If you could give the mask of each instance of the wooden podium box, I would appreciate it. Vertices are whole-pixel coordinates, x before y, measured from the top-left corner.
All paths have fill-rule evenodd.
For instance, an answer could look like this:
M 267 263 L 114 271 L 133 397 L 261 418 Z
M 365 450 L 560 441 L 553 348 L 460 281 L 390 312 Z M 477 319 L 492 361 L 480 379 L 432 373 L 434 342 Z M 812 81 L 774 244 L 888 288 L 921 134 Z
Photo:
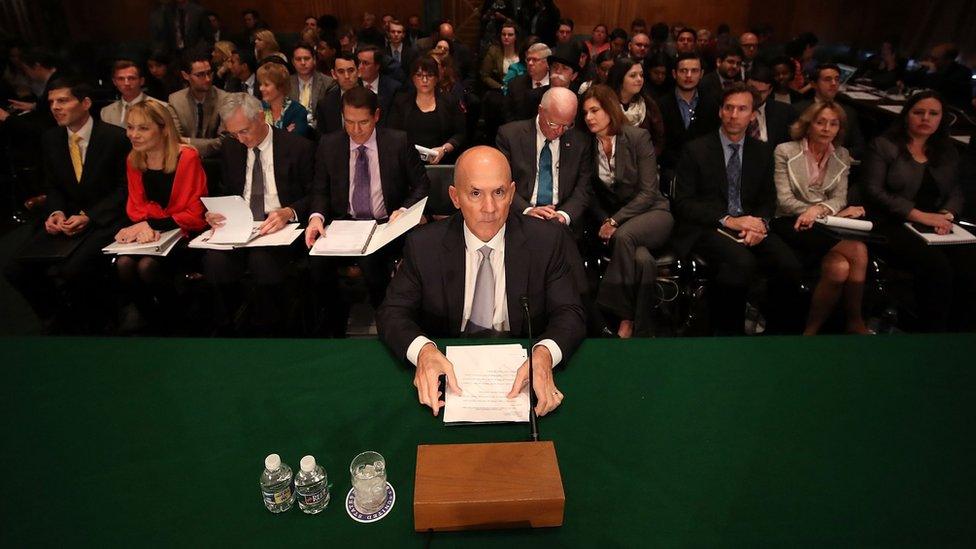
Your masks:
M 414 514 L 416 531 L 444 531 L 561 526 L 563 521 L 565 498 L 553 443 L 549 441 L 535 442 L 438 445 L 418 445 L 415 479 Z

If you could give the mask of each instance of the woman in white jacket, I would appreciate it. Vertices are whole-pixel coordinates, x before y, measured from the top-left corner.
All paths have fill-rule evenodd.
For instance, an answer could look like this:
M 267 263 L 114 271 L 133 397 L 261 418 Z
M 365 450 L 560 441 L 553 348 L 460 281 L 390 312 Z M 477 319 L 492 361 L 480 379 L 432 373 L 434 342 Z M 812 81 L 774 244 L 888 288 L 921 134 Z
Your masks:
M 864 208 L 847 206 L 848 177 L 851 161 L 848 151 L 842 147 L 846 118 L 843 108 L 832 102 L 812 104 L 791 128 L 792 141 L 781 144 L 775 150 L 775 182 L 777 193 L 777 211 L 772 227 L 796 253 L 803 263 L 821 263 L 821 276 L 813 294 L 804 334 L 812 335 L 817 333 L 843 295 L 848 333 L 866 334 L 870 333 L 863 319 L 862 302 L 868 257 L 865 243 L 854 240 L 839 240 L 825 232 L 812 229 L 816 220 L 822 216 L 860 217 L 864 215 Z

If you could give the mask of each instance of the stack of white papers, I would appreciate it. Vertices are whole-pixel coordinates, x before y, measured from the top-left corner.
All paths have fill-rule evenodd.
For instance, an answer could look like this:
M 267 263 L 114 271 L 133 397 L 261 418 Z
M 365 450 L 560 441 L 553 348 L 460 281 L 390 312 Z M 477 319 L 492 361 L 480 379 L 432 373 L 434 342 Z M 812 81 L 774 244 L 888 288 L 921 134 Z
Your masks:
M 512 388 L 517 371 L 527 359 L 526 350 L 519 344 L 501 344 L 497 345 L 453 346 L 447 348 L 446 357 L 452 362 L 457 380 L 463 394 L 459 396 L 446 387 L 445 394 L 444 423 L 528 422 L 530 401 L 527 387 L 513 399 L 506 397 Z
M 214 230 L 209 237 L 209 242 L 213 244 L 245 244 L 255 235 L 255 221 L 249 205 L 242 196 L 234 195 L 233 196 L 211 197 L 202 197 L 201 200 L 209 212 L 219 214 L 225 218 L 222 226 Z
M 258 236 L 258 228 L 264 222 L 254 221 L 251 235 L 246 242 L 235 244 L 223 244 L 214 242 L 213 237 L 215 231 L 209 230 L 199 235 L 189 243 L 189 248 L 224 250 L 247 247 L 288 246 L 305 232 L 297 223 L 290 223 L 278 231 L 262 236 Z
M 114 242 L 101 250 L 106 254 L 127 255 L 139 255 L 166 256 L 175 246 L 181 237 L 181 230 L 178 228 L 161 233 L 160 237 L 157 241 L 146 243 L 122 243 Z
M 381 225 L 372 220 L 335 220 L 327 226 L 325 236 L 318 238 L 308 255 L 319 256 L 365 256 L 373 253 L 420 223 L 427 200 L 426 196 L 407 210 L 394 221 Z

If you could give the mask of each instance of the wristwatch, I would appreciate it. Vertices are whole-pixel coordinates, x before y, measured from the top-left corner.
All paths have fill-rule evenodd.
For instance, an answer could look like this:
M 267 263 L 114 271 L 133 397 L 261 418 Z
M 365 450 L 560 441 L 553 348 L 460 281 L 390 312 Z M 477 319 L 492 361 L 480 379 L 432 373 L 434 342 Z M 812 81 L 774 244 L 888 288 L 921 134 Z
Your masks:
M 616 228 L 620 226 L 619 225 L 612 217 L 608 217 L 604 222 L 604 223 L 608 224 L 612 227 Z

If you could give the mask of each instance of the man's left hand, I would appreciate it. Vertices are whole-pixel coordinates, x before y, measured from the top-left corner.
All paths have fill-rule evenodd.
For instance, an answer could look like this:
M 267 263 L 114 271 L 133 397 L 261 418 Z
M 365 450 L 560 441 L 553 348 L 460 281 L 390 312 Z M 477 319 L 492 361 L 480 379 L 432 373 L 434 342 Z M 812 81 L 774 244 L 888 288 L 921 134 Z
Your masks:
M 537 416 L 544 416 L 559 406 L 565 396 L 555 387 L 552 369 L 552 357 L 548 349 L 542 345 L 538 345 L 533 350 L 533 388 L 537 398 L 536 412 Z M 528 383 L 528 360 L 518 370 L 508 398 L 515 398 Z
M 73 236 L 81 232 L 86 228 L 90 221 L 89 216 L 82 214 L 77 214 L 70 217 L 61 224 L 62 231 L 69 236 Z
M 285 227 L 294 216 L 294 211 L 290 208 L 286 207 L 277 209 L 269 213 L 264 221 L 259 228 L 259 234 L 262 235 L 270 234 L 278 231 Z

